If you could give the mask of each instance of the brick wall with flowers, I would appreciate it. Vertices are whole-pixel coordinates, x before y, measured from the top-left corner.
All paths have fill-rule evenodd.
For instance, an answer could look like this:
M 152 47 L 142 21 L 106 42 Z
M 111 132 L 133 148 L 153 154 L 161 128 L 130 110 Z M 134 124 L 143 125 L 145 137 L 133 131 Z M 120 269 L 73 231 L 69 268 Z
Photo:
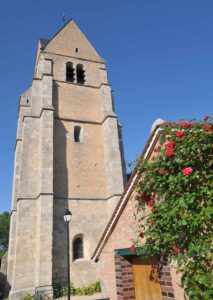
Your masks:
M 115 250 L 118 249 L 131 248 L 134 237 L 134 226 L 135 200 L 136 193 L 133 191 L 118 221 L 107 242 L 102 251 L 100 256 L 101 270 L 100 279 L 101 277 L 102 289 L 103 295 L 113 300 L 117 299 L 122 300 L 126 299 L 121 297 L 121 294 L 117 295 L 118 290 L 120 293 L 124 288 L 124 286 L 119 288 L 119 277 L 122 277 L 120 272 L 117 275 L 118 267 L 118 259 L 122 260 L 123 258 L 115 256 Z M 173 268 L 173 272 L 170 272 L 171 268 L 170 266 L 163 266 L 159 278 L 160 282 L 163 300 L 169 300 L 175 299 L 180 300 L 184 300 L 184 296 L 183 289 L 177 284 L 178 276 Z M 132 291 L 130 290 L 125 290 L 125 293 Z M 127 283 L 122 281 L 123 285 Z M 123 296 L 129 297 L 123 294 Z M 127 280 L 131 280 L 130 278 Z M 131 297 L 133 297 L 132 293 Z M 116 298 L 119 296 L 120 298 Z
M 113 300 L 117 299 L 116 276 L 115 267 L 116 269 L 115 260 L 115 253 L 114 255 L 116 249 L 121 249 L 130 247 L 134 238 L 134 229 L 131 219 L 132 221 L 134 210 L 134 201 L 135 193 L 133 192 L 117 223 L 108 240 L 101 253 L 100 257 L 101 267 L 101 274 L 102 292 L 108 297 Z
M 115 274 L 118 269 L 118 258 L 115 258 L 114 251 L 118 249 L 131 248 L 133 245 L 133 241 L 135 238 L 135 216 L 136 210 L 137 194 L 135 190 L 127 191 L 129 194 L 129 198 L 117 222 L 101 252 L 99 259 L 102 265 L 101 272 L 101 280 L 104 294 L 112 300 L 119 299 L 129 299 L 123 297 L 133 297 L 133 294 L 127 296 L 121 293 L 127 292 L 131 292 L 131 290 L 124 290 L 124 287 L 120 286 L 121 282 L 121 273 Z M 184 293 L 179 281 L 178 275 L 173 267 L 169 266 L 163 266 L 159 279 L 162 293 L 162 299 L 165 300 L 173 299 L 184 300 Z M 148 158 L 153 162 L 161 149 L 158 139 L 153 142 Z M 141 244 L 142 246 L 145 242 L 144 234 L 140 234 Z M 149 202 L 147 213 L 151 210 L 153 203 Z M 169 153 L 172 152 L 172 148 L 168 148 Z M 119 298 L 117 298 L 117 291 L 119 291 Z

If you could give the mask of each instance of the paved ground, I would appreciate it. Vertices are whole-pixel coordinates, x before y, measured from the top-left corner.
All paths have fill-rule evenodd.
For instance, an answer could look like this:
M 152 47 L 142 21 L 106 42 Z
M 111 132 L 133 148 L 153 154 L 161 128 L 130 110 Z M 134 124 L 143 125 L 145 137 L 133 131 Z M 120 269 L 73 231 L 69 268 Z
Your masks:
M 105 299 L 105 297 L 100 293 L 95 294 L 90 296 L 71 296 L 71 299 L 74 300 L 98 300 Z M 65 297 L 60 298 L 60 300 L 67 300 L 67 296 L 63 296 Z

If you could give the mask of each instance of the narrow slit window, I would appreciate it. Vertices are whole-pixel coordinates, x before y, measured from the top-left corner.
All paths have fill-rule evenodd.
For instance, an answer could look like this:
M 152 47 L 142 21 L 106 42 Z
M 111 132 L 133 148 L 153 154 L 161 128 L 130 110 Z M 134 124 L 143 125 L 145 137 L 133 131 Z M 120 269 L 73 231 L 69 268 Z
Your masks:
M 75 76 L 73 65 L 71 62 L 68 62 L 66 65 L 66 81 L 70 82 L 74 82 Z
M 74 129 L 74 141 L 76 142 L 80 142 L 81 134 L 81 127 L 79 126 L 75 126 Z
M 85 82 L 85 70 L 83 69 L 83 65 L 79 64 L 76 66 L 76 67 L 77 83 L 82 84 L 86 83 Z
M 83 258 L 83 239 L 82 237 L 78 237 L 74 240 L 73 245 L 73 260 L 74 260 L 78 259 Z

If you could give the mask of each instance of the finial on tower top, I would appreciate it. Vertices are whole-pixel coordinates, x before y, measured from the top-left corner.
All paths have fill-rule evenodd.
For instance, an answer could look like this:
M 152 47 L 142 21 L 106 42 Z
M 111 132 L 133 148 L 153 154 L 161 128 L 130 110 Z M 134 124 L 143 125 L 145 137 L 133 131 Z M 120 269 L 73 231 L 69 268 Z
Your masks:
M 62 22 L 65 23 L 65 19 L 66 13 L 64 11 L 62 14 Z

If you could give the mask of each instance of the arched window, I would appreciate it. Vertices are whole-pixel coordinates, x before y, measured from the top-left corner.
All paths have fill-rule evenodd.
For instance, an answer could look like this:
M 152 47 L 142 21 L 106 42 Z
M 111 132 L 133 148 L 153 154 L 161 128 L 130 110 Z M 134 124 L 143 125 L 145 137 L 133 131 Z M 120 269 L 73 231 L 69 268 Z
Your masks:
M 73 64 L 71 62 L 67 62 L 66 65 L 66 81 L 70 82 L 74 82 L 74 74 L 75 76 L 74 71 Z
M 79 126 L 75 126 L 74 129 L 74 141 L 76 142 L 80 142 L 81 140 L 81 127 Z
M 79 259 L 84 257 L 83 248 L 83 237 L 81 236 L 79 236 L 75 238 L 73 244 L 73 260 Z
M 79 64 L 76 66 L 76 67 L 77 83 L 84 84 L 85 82 L 85 70 L 83 69 L 83 65 Z

